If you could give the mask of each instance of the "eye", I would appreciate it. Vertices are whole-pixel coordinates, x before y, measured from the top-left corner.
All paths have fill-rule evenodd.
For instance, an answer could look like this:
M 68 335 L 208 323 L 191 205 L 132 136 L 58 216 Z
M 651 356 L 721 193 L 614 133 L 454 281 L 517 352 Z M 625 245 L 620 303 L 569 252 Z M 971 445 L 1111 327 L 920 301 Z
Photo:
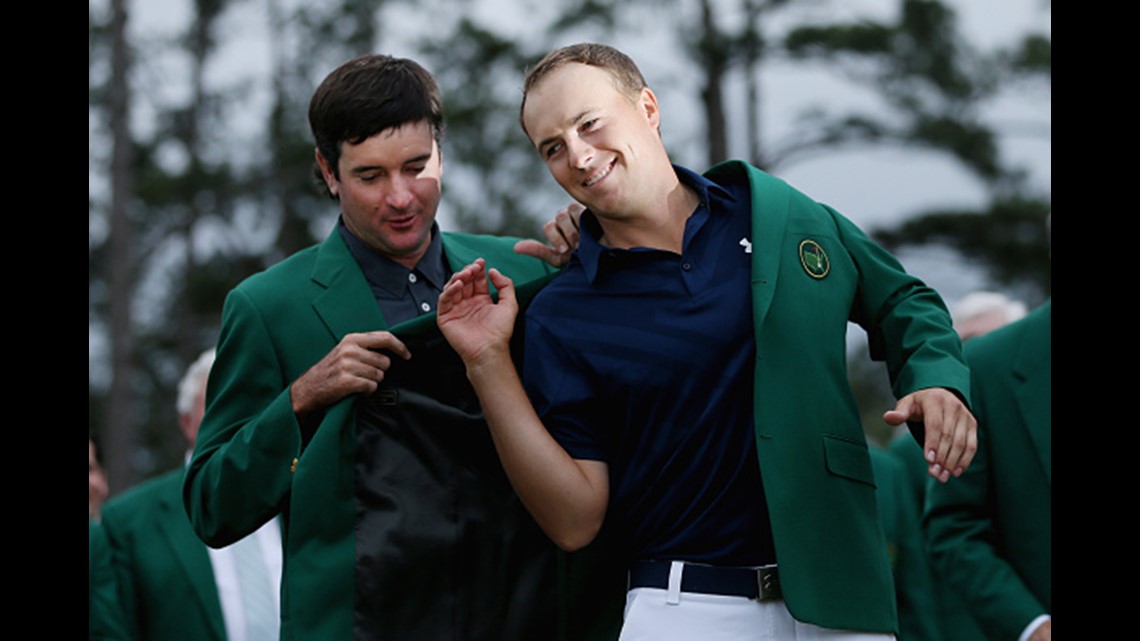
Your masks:
M 546 147 L 544 151 L 544 156 L 547 158 L 551 158 L 559 152 L 563 147 L 561 143 L 553 143 Z
M 598 118 L 592 118 L 582 122 L 580 129 L 583 131 L 588 131 L 592 130 L 597 126 L 598 122 Z

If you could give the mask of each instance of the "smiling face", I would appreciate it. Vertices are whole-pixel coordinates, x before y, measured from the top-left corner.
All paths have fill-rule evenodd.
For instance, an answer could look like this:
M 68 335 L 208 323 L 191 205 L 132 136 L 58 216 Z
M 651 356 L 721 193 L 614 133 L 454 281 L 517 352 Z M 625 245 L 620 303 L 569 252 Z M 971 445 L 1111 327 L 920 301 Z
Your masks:
M 345 224 L 356 237 L 391 259 L 412 269 L 430 245 L 432 226 L 440 199 L 442 167 L 438 147 L 431 128 L 424 120 L 379 132 L 357 144 L 341 142 L 341 153 L 336 174 L 318 151 L 317 160 L 329 191 L 339 198 Z
M 571 62 L 551 72 L 528 91 L 522 113 L 525 130 L 556 181 L 572 197 L 602 217 L 618 219 L 641 214 L 660 190 L 658 176 L 673 176 L 671 169 L 662 175 L 661 168 L 670 166 L 658 132 L 660 116 L 655 95 L 647 87 L 631 96 L 619 90 L 609 72 L 599 67 Z

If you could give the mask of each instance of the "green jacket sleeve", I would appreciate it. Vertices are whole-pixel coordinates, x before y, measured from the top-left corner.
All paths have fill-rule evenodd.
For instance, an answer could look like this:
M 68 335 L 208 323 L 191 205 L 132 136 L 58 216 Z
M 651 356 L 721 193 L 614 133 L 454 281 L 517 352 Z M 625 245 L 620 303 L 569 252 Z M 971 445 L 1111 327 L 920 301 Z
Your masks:
M 942 299 L 936 291 L 906 271 L 896 258 L 868 237 L 854 224 L 830 207 L 825 206 L 835 220 L 842 240 L 858 270 L 858 296 L 851 312 L 851 319 L 867 331 L 871 358 L 886 362 L 895 397 L 900 398 L 919 389 L 941 387 L 955 391 L 969 407 L 969 372 L 962 357 L 960 340 L 953 330 L 950 315 Z
M 225 300 L 216 360 L 211 370 L 207 396 L 207 411 L 201 424 L 184 485 L 184 502 L 196 533 L 210 546 L 221 547 L 232 543 L 250 533 L 278 514 L 290 488 L 293 462 L 301 451 L 301 430 L 291 406 L 287 381 L 281 378 L 281 368 L 267 328 L 268 321 L 242 289 L 236 289 Z

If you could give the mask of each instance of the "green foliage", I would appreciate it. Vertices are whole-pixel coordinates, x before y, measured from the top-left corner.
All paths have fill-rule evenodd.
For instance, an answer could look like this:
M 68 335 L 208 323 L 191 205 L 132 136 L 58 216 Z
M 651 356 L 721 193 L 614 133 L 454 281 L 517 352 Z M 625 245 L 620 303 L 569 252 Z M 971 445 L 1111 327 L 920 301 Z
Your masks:
M 887 141 L 948 153 L 988 184 L 1000 184 L 1007 176 L 1007 168 L 1001 163 L 995 131 L 981 119 L 982 106 L 997 91 L 998 57 L 987 58 L 976 54 L 958 34 L 955 14 L 946 4 L 933 0 L 902 0 L 899 20 L 891 24 L 869 23 L 814 25 L 794 29 L 783 39 L 787 52 L 800 61 L 846 62 L 859 82 L 879 88 L 879 94 L 892 109 L 882 114 L 858 116 L 854 121 L 862 123 L 857 129 L 838 125 L 853 122 L 852 115 L 834 116 L 837 124 L 821 127 L 832 134 L 822 142 L 831 145 L 870 140 Z M 802 149 L 818 148 L 820 141 L 810 141 Z M 858 59 L 870 65 L 854 66 L 849 63 Z
M 1016 71 L 1038 74 L 1048 77 L 1051 73 L 1051 40 L 1039 34 L 1032 34 L 1024 38 L 1019 47 L 1014 53 L 1010 62 L 1010 67 Z
M 872 237 L 889 249 L 896 251 L 902 248 L 936 244 L 952 247 L 971 262 L 985 267 L 995 283 L 1005 287 L 1029 288 L 1031 299 L 1040 301 L 1051 294 L 1051 262 L 1045 220 L 1050 211 L 1050 202 L 1021 196 L 1014 199 L 996 201 L 985 211 L 963 210 L 938 210 L 923 212 L 893 228 L 874 230 Z
M 819 57 L 828 57 L 841 51 L 863 55 L 889 55 L 894 31 L 890 26 L 868 23 L 848 25 L 839 25 L 807 26 L 796 28 L 785 37 L 783 44 L 788 53 L 800 58 Z
M 945 151 L 955 157 L 964 165 L 971 168 L 979 175 L 989 181 L 996 181 L 1004 175 L 1005 168 L 999 161 L 999 146 L 994 132 L 990 127 L 975 121 L 965 121 L 945 116 L 935 116 L 917 115 L 907 133 L 907 138 L 917 144 Z

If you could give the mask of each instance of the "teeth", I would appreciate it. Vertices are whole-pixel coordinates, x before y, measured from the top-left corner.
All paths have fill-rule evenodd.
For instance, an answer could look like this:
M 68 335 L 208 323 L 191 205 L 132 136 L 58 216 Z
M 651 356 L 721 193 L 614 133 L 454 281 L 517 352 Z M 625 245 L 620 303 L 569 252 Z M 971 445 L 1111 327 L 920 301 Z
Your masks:
M 596 174 L 590 178 L 584 183 L 587 188 L 595 184 L 609 174 L 613 167 L 612 162 L 609 166 L 608 164 L 605 169 Z

